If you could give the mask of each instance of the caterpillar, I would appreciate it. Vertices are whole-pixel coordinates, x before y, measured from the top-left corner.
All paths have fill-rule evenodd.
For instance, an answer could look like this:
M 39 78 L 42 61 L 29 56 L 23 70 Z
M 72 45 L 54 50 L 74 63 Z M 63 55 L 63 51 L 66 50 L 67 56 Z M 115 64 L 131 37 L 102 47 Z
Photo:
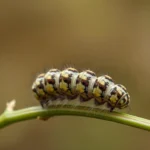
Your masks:
M 128 107 L 130 102 L 130 96 L 126 89 L 123 85 L 119 84 L 115 84 L 113 80 L 110 76 L 106 75 L 105 75 L 98 77 L 96 75 L 93 71 L 89 70 L 85 70 L 85 71 L 79 73 L 75 68 L 68 68 L 61 71 L 57 69 L 50 69 L 47 73 L 43 73 L 37 76 L 37 77 L 32 86 L 32 90 L 36 98 L 40 103 L 42 107 L 48 106 L 48 102 L 50 101 L 54 101 L 58 99 L 64 100 L 65 99 L 72 100 L 78 97 L 79 97 L 80 101 L 81 102 L 85 102 L 94 99 L 94 103 L 96 106 L 105 104 L 106 102 L 108 109 L 109 107 L 111 112 L 112 111 L 116 108 L 121 109 Z

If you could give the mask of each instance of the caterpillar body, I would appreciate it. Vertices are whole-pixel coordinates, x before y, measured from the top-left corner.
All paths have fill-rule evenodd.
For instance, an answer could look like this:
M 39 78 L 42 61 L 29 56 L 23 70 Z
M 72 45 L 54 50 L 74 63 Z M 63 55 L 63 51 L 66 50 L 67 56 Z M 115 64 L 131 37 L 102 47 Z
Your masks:
M 57 69 L 50 69 L 47 73 L 43 74 L 41 74 L 37 77 L 32 86 L 32 90 L 36 98 L 40 103 L 42 107 L 47 106 L 49 101 L 53 101 L 59 99 L 63 100 L 67 98 L 69 100 L 75 99 L 79 96 L 81 102 L 90 101 L 88 100 L 94 99 L 95 105 L 103 105 L 105 102 L 112 112 L 114 108 L 124 109 L 123 108 L 129 107 L 128 106 L 130 102 L 130 97 L 126 89 L 123 85 L 119 84 L 115 84 L 113 80 L 110 76 L 106 75 L 105 75 L 98 77 L 96 75 L 93 71 L 89 70 L 84 71 L 79 73 L 75 68 L 68 68 L 62 71 L 61 71 Z

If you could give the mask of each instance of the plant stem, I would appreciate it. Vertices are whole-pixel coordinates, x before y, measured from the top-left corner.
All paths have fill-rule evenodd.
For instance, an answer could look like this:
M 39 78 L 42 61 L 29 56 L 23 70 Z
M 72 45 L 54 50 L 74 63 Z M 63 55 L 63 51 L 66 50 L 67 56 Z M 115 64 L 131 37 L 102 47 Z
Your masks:
M 53 105 L 46 109 L 41 108 L 43 107 L 38 106 L 26 108 L 18 110 L 8 111 L 7 110 L 1 115 L 0 116 L 0 128 L 3 128 L 11 124 L 22 121 L 33 119 L 35 119 L 40 116 L 40 117 L 44 119 L 45 118 L 56 116 L 66 115 L 79 116 L 94 118 L 110 121 L 111 121 L 126 125 L 141 129 L 145 130 L 150 131 L 150 120 L 146 119 L 145 119 L 131 115 L 117 112 L 112 112 L 106 111 L 108 110 L 103 111 L 99 109 L 93 108 L 92 111 L 90 107 L 80 106 L 74 107 L 70 105 L 64 105 L 66 106 L 58 105 Z

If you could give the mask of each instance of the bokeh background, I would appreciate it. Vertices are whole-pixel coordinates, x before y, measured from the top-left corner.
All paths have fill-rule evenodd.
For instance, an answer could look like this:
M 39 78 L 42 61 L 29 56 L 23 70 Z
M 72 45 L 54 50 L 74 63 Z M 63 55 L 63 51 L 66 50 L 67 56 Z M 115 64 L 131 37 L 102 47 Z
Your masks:
M 117 83 L 121 83 L 126 86 L 131 96 L 131 109 L 130 114 L 139 116 L 150 119 L 150 55 L 150 3 L 146 1 L 115 0 L 111 1 L 101 0 L 58 0 L 54 1 L 50 0 L 39 1 L 41 0 L 19 1 L 20 0 L 8 1 L 0 0 L 0 96 L 1 94 L 0 108 L 1 114 L 7 102 L 13 99 L 17 99 L 17 108 L 23 108 L 40 104 L 33 98 L 31 90 L 32 83 L 38 74 L 54 67 L 61 69 L 66 65 L 70 65 L 75 67 L 80 70 L 89 69 L 95 71 L 97 75 L 108 74 L 113 77 Z M 138 150 L 145 149 L 149 149 L 150 145 L 150 136 L 149 132 L 111 122 L 87 118 L 68 116 L 55 117 L 45 122 L 37 120 L 27 121 L 14 124 L 0 131 L 0 150 L 25 150 L 30 149 L 43 150 L 89 150 L 112 149 L 119 150 L 134 149 Z

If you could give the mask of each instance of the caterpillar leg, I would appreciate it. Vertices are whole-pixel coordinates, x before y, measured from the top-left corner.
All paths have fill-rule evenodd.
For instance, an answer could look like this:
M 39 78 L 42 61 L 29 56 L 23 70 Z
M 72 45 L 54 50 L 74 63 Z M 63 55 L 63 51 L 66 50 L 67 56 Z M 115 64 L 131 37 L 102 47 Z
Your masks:
M 96 99 L 94 101 L 95 107 L 101 110 L 102 111 L 108 110 L 108 105 L 107 107 L 106 101 L 102 100 L 104 101 L 101 101 L 101 102 Z
M 107 104 L 107 108 L 109 108 L 109 111 L 111 112 L 116 108 L 112 106 L 111 106 L 108 102 Z
M 41 100 L 40 103 L 42 107 L 43 108 L 47 108 L 48 104 L 48 100 Z
M 40 99 L 40 103 L 43 108 L 48 108 L 51 104 L 52 106 L 53 101 L 55 101 L 59 98 L 55 96 L 49 96 L 49 98 L 41 100 Z
M 86 102 L 90 100 L 92 98 L 87 98 L 86 96 L 86 98 L 82 96 L 78 97 L 80 98 L 80 102 Z
M 77 98 L 78 96 L 79 95 L 75 95 L 71 96 L 67 96 L 68 101 L 69 100 L 73 100 Z

